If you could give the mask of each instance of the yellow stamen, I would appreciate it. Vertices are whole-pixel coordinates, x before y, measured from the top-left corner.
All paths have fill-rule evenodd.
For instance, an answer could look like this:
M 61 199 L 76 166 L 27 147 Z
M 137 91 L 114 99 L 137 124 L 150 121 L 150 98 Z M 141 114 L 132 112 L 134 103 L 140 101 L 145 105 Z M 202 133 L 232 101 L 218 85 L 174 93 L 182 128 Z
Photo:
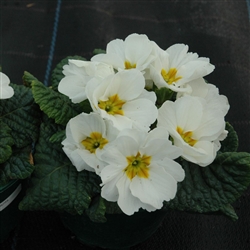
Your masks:
M 177 69 L 175 68 L 170 68 L 168 72 L 164 69 L 161 70 L 161 74 L 166 83 L 170 85 L 174 82 L 176 82 L 182 78 L 181 76 L 176 77 L 178 76 L 176 76 L 177 72 Z
M 124 170 L 126 173 L 127 177 L 131 180 L 136 176 L 143 178 L 148 178 L 149 176 L 149 167 L 151 159 L 151 156 L 143 155 L 142 157 L 139 152 L 138 152 L 136 156 L 130 156 L 126 157 L 127 159 L 128 164 L 126 168 Z
M 125 61 L 124 64 L 125 65 L 125 69 L 129 69 L 136 68 L 136 64 L 132 64 L 128 61 Z
M 186 143 L 187 143 L 191 146 L 194 146 L 197 141 L 198 140 L 194 140 L 192 137 L 193 133 L 192 131 L 184 132 L 183 133 L 183 129 L 177 126 L 176 131 L 177 129 L 177 131 Z
M 103 138 L 101 133 L 97 132 L 92 132 L 89 137 L 88 137 L 81 142 L 82 144 L 85 148 L 86 149 L 90 151 L 90 153 L 95 153 L 96 149 L 98 148 L 102 149 L 108 142 L 109 141 L 105 138 Z
M 98 104 L 99 108 L 100 108 L 106 111 L 108 114 L 113 115 L 123 115 L 124 113 L 122 109 L 122 107 L 126 102 L 120 99 L 118 95 L 116 94 L 110 97 L 109 97 L 107 101 L 99 101 Z

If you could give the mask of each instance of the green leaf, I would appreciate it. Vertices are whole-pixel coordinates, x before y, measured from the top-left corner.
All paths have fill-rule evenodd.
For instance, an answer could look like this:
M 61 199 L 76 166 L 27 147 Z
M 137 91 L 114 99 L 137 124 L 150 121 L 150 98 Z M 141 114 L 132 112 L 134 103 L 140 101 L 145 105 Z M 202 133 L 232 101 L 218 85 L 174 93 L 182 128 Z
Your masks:
M 4 122 L 0 120 L 0 164 L 4 162 L 11 156 L 12 152 L 12 147 L 11 147 L 14 143 L 14 141 L 11 135 L 11 130 Z
M 225 206 L 220 208 L 220 212 L 221 212 L 225 215 L 232 219 L 234 221 L 236 221 L 238 218 L 237 214 L 235 212 L 234 208 L 229 204 L 225 205 Z
M 232 125 L 230 125 L 227 121 L 226 126 L 226 128 L 225 128 L 228 132 L 228 134 L 226 138 L 221 143 L 221 147 L 220 151 L 223 152 L 233 152 L 237 151 L 238 147 L 238 138 L 237 134 Z
M 24 86 L 20 85 L 11 84 L 14 90 L 14 95 L 11 99 L 1 100 L 0 107 L 0 120 L 7 124 L 11 130 L 11 134 L 14 141 L 16 147 L 21 148 L 31 144 L 37 140 L 38 134 L 41 113 L 38 106 L 34 102 L 32 94 L 31 89 Z
M 97 49 L 94 49 L 93 53 L 94 55 L 99 54 L 104 54 L 107 52 L 104 50 L 99 48 L 95 48 Z
M 64 125 L 66 125 L 69 120 L 75 116 L 82 112 L 81 106 L 76 104 L 73 104 L 68 97 L 55 91 L 52 89 L 43 85 L 41 82 L 37 81 L 33 81 L 32 84 L 32 91 L 36 102 L 40 107 L 41 110 L 50 118 L 54 119 L 56 123 Z
M 97 196 L 92 202 L 90 206 L 86 211 L 86 212 L 89 217 L 93 222 L 102 223 L 106 222 L 107 220 L 105 216 L 106 208 L 104 199 L 100 196 Z
M 171 97 L 172 99 L 174 93 L 171 89 L 165 88 L 164 87 L 159 89 L 158 88 L 154 88 L 154 91 L 157 97 L 157 101 L 156 103 L 157 107 L 159 107 L 167 100 L 171 100 Z
M 57 91 L 58 87 L 58 85 L 61 80 L 64 76 L 63 72 L 62 74 L 64 64 L 65 65 L 68 65 L 68 60 L 70 59 L 81 60 L 86 61 L 86 59 L 80 56 L 74 55 L 76 56 L 69 56 L 60 61 L 52 72 L 51 81 L 52 84 L 51 85 L 53 89 Z
M 54 133 L 58 130 L 58 126 L 50 123 L 42 123 L 39 140 L 36 146 L 36 151 L 34 156 L 34 160 L 36 163 L 36 168 L 32 175 L 30 188 L 27 190 L 26 195 L 19 206 L 21 210 L 49 210 L 66 211 L 70 213 L 75 213 L 82 214 L 89 206 L 91 202 L 91 199 L 100 193 L 100 178 L 94 173 L 86 171 L 77 172 L 76 168 L 72 165 L 70 161 L 63 151 L 62 148 L 61 143 L 51 143 L 49 140 Z
M 228 209 L 228 205 L 236 201 L 248 187 L 250 183 L 250 153 L 234 152 L 220 153 L 213 163 L 206 167 L 201 167 L 192 163 L 190 163 L 184 160 L 181 163 L 185 171 L 185 177 L 184 181 L 178 184 L 178 189 L 176 197 L 169 202 L 165 202 L 165 208 L 178 209 L 176 210 L 195 212 L 206 213 L 222 211 L 233 219 L 235 219 L 233 212 Z
M 2 165 L 0 171 L 0 184 L 5 184 L 11 179 L 24 179 L 30 176 L 33 171 L 35 167 L 33 164 L 33 160 L 31 154 L 31 146 L 29 147 L 23 148 L 22 150 L 18 149 L 13 149 L 13 153 L 11 157 L 3 164 Z
M 52 135 L 50 139 L 48 140 L 53 143 L 58 142 L 60 143 L 61 142 L 66 138 L 65 130 L 61 130 L 63 131 L 59 131 Z
M 30 87 L 31 87 L 32 82 L 34 81 L 38 81 L 38 79 L 33 76 L 33 75 L 26 71 L 25 70 L 23 77 L 22 76 L 23 83 L 25 86 Z

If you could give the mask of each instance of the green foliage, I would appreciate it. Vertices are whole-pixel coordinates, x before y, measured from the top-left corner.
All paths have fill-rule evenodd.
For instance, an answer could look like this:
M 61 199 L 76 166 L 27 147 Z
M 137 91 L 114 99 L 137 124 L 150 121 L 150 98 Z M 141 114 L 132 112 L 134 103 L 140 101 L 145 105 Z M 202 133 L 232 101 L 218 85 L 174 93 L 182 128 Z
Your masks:
M 158 89 L 159 88 L 154 87 L 154 91 L 157 97 L 157 100 L 156 105 L 158 108 L 161 107 L 162 104 L 167 100 L 171 100 L 174 95 L 174 92 L 170 89 L 166 88 L 162 88 Z
M 0 164 L 0 184 L 4 185 L 11 179 L 25 179 L 31 174 L 35 167 L 30 162 L 30 154 L 32 150 L 32 146 L 38 138 L 40 119 L 41 113 L 39 108 L 35 103 L 30 88 L 24 86 L 11 84 L 11 85 L 14 90 L 14 96 L 8 99 L 0 100 Z
M 31 144 L 37 140 L 39 127 L 40 117 L 39 107 L 35 103 L 30 89 L 26 87 L 12 84 L 11 85 L 13 88 L 15 93 L 13 97 L 9 99 L 1 100 L 0 105 L 0 120 L 6 124 L 11 130 L 11 134 L 14 141 L 15 147 L 21 148 Z
M 23 77 L 22 76 L 23 83 L 25 86 L 30 87 L 31 87 L 32 82 L 34 81 L 38 81 L 38 79 L 33 76 L 33 75 L 26 71 L 25 70 Z
M 23 149 L 22 150 L 14 148 L 12 156 L 1 166 L 0 171 L 0 185 L 5 185 L 11 179 L 24 179 L 30 176 L 33 171 L 35 167 L 33 164 L 32 160 L 31 151 L 31 146 Z
M 234 220 L 238 217 L 228 205 L 236 201 L 248 187 L 250 183 L 250 154 L 246 153 L 232 152 L 220 153 L 213 163 L 206 167 L 201 167 L 192 163 L 182 160 L 180 163 L 183 167 L 185 171 L 185 177 L 184 181 L 178 184 L 178 191 L 176 197 L 171 201 L 165 204 L 165 208 L 175 209 L 185 211 L 204 213 L 216 212 L 219 211 L 223 212 Z
M 106 222 L 107 218 L 106 220 L 105 214 L 106 210 L 105 201 L 101 196 L 97 196 L 97 197 L 93 199 L 91 206 L 86 210 L 86 213 L 92 221 L 97 222 L 102 222 L 102 223 Z
M 11 155 L 12 153 L 12 149 L 11 147 L 14 143 L 14 141 L 11 135 L 11 130 L 4 122 L 0 120 L 0 164 L 5 162 Z
M 94 55 L 99 54 L 104 54 L 107 52 L 104 50 L 99 48 L 95 48 L 97 49 L 94 49 L 93 53 Z
M 43 123 L 41 127 L 39 140 L 36 146 L 36 151 L 34 155 L 34 159 L 36 163 L 36 168 L 32 175 L 30 188 L 29 188 L 25 197 L 20 204 L 20 210 L 51 210 L 64 211 L 81 214 L 90 206 L 92 197 L 97 196 L 100 192 L 100 178 L 94 173 L 86 171 L 77 172 L 76 168 L 72 165 L 70 161 L 63 151 L 60 143 L 51 143 L 50 140 L 51 136 L 58 130 L 58 125 L 46 122 L 46 124 Z
M 54 119 L 56 123 L 64 125 L 66 125 L 69 120 L 73 117 L 77 115 L 82 112 L 81 106 L 76 104 L 73 104 L 68 97 L 55 91 L 51 88 L 44 86 L 41 82 L 37 81 L 33 81 L 31 85 L 32 85 L 32 90 L 35 101 L 40 107 L 41 110 L 50 118 Z
M 54 134 L 53 134 L 49 140 L 49 141 L 53 143 L 57 142 L 59 143 L 63 141 L 66 137 L 66 135 L 65 130 L 61 130 L 59 131 L 58 131 Z
M 68 56 L 59 62 L 55 68 L 52 73 L 51 81 L 51 85 L 53 89 L 57 91 L 58 85 L 61 80 L 64 76 L 63 72 L 63 67 L 64 65 L 68 65 L 68 60 L 70 59 L 81 60 L 85 61 L 86 59 L 80 56 Z
M 232 125 L 230 125 L 227 121 L 226 126 L 226 128 L 225 128 L 228 132 L 226 139 L 221 142 L 221 147 L 220 151 L 223 152 L 233 152 L 237 151 L 238 147 L 238 138 L 237 134 Z

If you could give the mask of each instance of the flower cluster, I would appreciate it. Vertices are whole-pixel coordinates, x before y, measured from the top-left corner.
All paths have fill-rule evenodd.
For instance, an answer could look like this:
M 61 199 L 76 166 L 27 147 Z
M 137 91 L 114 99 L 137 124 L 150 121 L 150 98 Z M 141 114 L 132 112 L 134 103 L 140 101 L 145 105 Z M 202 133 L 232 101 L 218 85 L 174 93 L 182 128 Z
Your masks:
M 200 57 L 195 53 L 188 52 L 188 46 L 183 44 L 175 44 L 166 50 L 162 49 L 145 35 L 131 34 L 124 40 L 116 39 L 107 44 L 106 53 L 96 55 L 89 61 L 70 59 L 63 69 L 64 76 L 58 86 L 58 91 L 69 97 L 73 103 L 80 103 L 86 100 L 91 104 L 92 113 L 82 113 L 71 119 L 66 126 L 66 139 L 62 141 L 64 151 L 78 171 L 85 170 L 95 172 L 102 180 L 101 196 L 110 202 L 117 202 L 124 214 L 131 215 L 141 208 L 150 211 L 162 208 L 164 201 L 169 201 L 175 197 L 177 190 L 177 183 L 183 181 L 185 177 L 185 173 L 178 161 L 179 156 L 204 168 L 213 162 L 220 147 L 220 142 L 226 138 L 225 122 L 224 118 L 228 111 L 229 105 L 226 97 L 219 94 L 218 89 L 213 85 L 205 82 L 203 78 L 214 70 L 214 66 L 210 64 L 209 59 Z M 159 103 L 159 96 L 166 93 L 163 103 Z

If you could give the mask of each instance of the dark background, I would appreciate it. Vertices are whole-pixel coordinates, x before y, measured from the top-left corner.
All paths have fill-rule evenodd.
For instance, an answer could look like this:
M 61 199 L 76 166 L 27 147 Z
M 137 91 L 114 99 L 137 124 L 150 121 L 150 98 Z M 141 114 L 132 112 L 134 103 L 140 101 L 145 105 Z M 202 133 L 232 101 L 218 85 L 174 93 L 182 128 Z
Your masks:
M 199 56 L 208 57 L 215 66 L 215 71 L 205 78 L 220 89 L 220 93 L 227 96 L 231 106 L 226 119 L 233 125 L 239 136 L 240 145 L 239 150 L 250 152 L 250 33 L 249 12 L 247 6 L 250 6 L 249 0 L 201 0 L 135 1 L 103 1 L 63 1 L 50 0 L 40 1 L 25 1 L 1 0 L 0 63 L 3 72 L 9 76 L 12 82 L 21 84 L 24 69 L 34 75 L 41 81 L 47 83 L 48 74 L 60 60 L 69 55 L 79 55 L 90 59 L 95 48 L 105 49 L 108 42 L 113 39 L 118 38 L 122 39 L 134 32 L 148 35 L 149 39 L 153 40 L 164 49 L 175 43 L 184 43 L 189 45 L 191 52 L 197 52 Z M 210 215 L 198 215 L 176 212 L 169 212 L 162 225 L 154 235 L 145 242 L 130 250 L 177 250 L 181 249 L 200 250 L 239 250 L 250 249 L 250 188 L 245 194 L 233 205 L 240 219 L 235 223 L 222 216 Z M 23 250 L 55 250 L 94 249 L 79 244 L 71 233 L 63 227 L 56 212 L 25 212 L 23 221 L 6 242 L 0 246 L 4 250 L 12 249 Z

